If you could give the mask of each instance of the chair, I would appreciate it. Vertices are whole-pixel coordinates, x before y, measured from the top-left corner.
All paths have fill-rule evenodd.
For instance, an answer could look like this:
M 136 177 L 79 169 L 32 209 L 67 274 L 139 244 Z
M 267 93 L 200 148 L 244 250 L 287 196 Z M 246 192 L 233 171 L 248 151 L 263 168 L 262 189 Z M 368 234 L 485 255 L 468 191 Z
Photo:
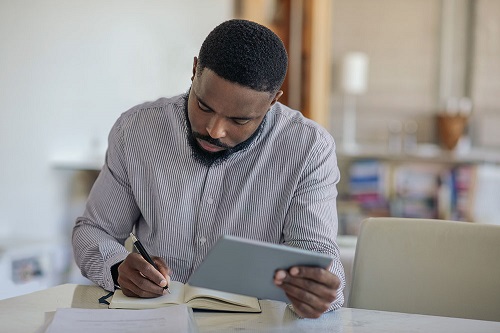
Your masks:
M 494 321 L 500 321 L 500 226 L 463 222 L 423 219 L 397 218 L 369 218 L 363 222 L 358 239 L 353 270 L 353 277 L 348 306 L 354 308 L 432 315 Z

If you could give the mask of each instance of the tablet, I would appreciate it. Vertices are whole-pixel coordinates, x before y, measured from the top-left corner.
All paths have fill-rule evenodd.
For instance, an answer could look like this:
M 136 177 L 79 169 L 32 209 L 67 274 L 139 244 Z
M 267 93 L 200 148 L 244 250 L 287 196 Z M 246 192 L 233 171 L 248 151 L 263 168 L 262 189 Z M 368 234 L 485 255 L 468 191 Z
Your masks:
M 268 299 L 289 302 L 283 290 L 274 285 L 273 280 L 276 269 L 288 269 L 293 266 L 313 266 L 327 268 L 332 261 L 332 256 L 282 245 L 268 243 L 226 235 L 221 237 L 209 252 L 201 264 L 193 273 L 188 281 L 189 285 L 200 287 L 256 297 L 260 299 Z

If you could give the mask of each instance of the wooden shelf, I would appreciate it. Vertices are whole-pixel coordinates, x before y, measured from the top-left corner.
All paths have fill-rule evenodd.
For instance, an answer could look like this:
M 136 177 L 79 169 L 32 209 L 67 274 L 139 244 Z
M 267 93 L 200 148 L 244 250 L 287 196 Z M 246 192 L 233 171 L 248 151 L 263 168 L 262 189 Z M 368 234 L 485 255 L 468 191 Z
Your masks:
M 382 145 L 359 145 L 346 150 L 340 144 L 337 150 L 337 157 L 342 158 L 358 159 L 367 158 L 372 158 L 393 161 L 417 161 L 456 164 L 459 163 L 485 163 L 500 164 L 500 152 L 496 150 L 484 148 L 473 148 L 469 151 L 465 152 L 444 150 L 435 145 L 421 145 L 414 150 L 406 152 L 392 152 Z
M 67 170 L 88 171 L 100 171 L 104 163 L 104 155 L 102 156 L 97 156 L 92 158 L 76 157 L 71 157 L 63 158 L 65 157 L 57 158 L 53 159 L 51 163 L 55 169 Z

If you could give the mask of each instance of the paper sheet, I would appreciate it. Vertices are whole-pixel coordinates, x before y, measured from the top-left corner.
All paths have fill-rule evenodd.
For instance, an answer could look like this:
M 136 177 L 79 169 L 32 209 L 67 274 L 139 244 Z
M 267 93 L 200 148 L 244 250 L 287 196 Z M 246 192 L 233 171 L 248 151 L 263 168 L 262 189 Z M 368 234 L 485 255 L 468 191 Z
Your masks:
M 146 332 L 150 333 L 181 332 L 192 332 L 196 330 L 196 326 L 191 309 L 184 305 L 178 305 L 164 308 L 141 310 L 87 309 L 65 308 L 57 310 L 52 321 L 45 332 L 48 333 L 87 333 L 91 332 L 98 333 L 129 333 Z

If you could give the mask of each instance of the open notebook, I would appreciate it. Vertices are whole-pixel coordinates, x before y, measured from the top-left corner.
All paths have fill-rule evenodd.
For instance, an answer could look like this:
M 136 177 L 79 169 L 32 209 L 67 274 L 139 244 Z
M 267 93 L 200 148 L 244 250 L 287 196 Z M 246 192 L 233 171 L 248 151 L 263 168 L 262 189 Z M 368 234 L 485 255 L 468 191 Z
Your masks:
M 172 280 L 169 286 L 171 293 L 155 298 L 138 298 L 125 296 L 121 290 L 116 290 L 111 300 L 109 308 L 140 309 L 155 308 L 179 304 L 185 304 L 191 308 L 235 312 L 261 312 L 261 308 L 257 298 L 203 288 L 195 287 Z

